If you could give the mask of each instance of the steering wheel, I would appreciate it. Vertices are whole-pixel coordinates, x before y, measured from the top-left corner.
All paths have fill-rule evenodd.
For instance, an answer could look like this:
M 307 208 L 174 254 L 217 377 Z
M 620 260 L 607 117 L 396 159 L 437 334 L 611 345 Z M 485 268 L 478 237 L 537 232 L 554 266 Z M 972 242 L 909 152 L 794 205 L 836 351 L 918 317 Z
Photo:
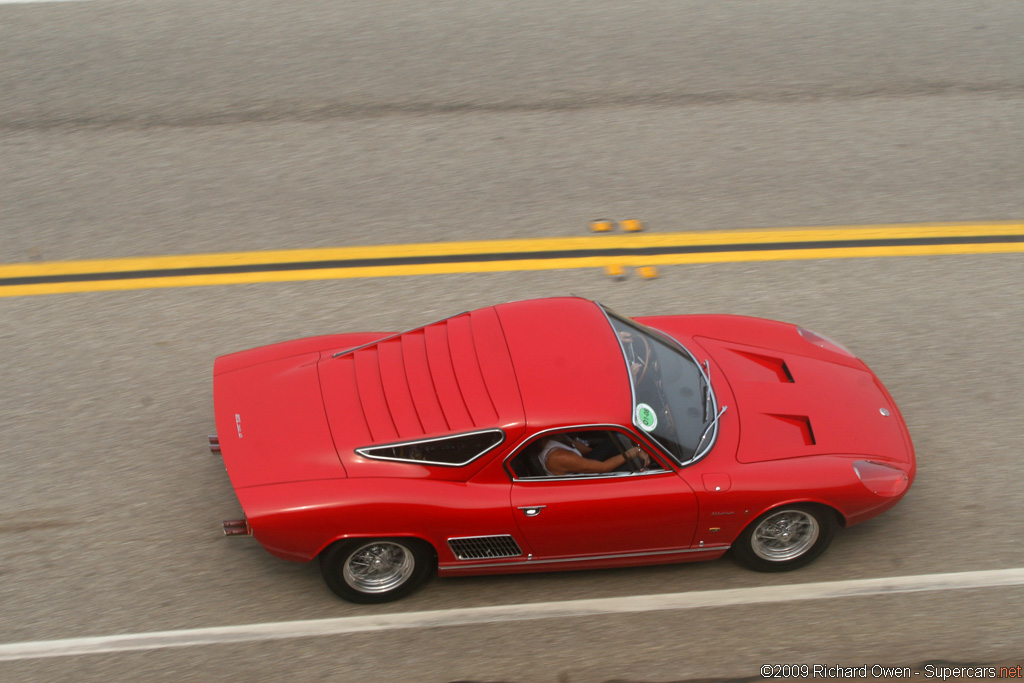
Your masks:
M 658 395 L 663 407 L 663 414 L 668 430 L 673 433 L 677 433 L 674 417 L 671 408 L 660 379 L 655 383 L 658 393 Z
M 626 464 L 633 473 L 638 473 L 646 471 L 649 465 L 649 461 L 645 462 L 639 455 L 632 457 L 627 457 L 624 452 L 623 454 L 626 459 Z M 642 451 L 643 450 L 639 443 L 634 446 Z
M 643 342 L 643 350 L 642 354 L 637 354 L 634 340 L 636 337 L 630 332 L 628 339 L 624 345 L 627 351 L 630 372 L 633 372 L 633 365 L 639 365 L 638 375 L 634 380 L 634 384 L 640 384 L 646 375 L 650 364 L 652 349 L 650 343 L 645 336 L 639 335 L 638 338 Z

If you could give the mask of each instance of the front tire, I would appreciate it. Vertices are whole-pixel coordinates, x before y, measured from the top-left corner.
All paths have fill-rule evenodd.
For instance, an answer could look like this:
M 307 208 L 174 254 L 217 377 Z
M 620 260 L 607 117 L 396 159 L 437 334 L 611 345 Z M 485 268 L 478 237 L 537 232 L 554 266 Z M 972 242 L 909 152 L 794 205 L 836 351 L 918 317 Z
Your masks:
M 738 561 L 751 569 L 764 572 L 777 572 L 793 570 L 805 566 L 822 554 L 832 541 L 836 528 L 836 519 L 831 510 L 811 505 L 786 505 L 766 512 L 749 524 L 740 535 L 733 546 L 733 554 Z
M 320 564 L 323 577 L 329 588 L 340 597 L 351 602 L 367 604 L 387 602 L 401 598 L 413 591 L 427 578 L 433 566 L 433 552 L 428 544 L 415 538 L 390 538 L 368 539 L 363 538 L 337 542 L 321 553 Z

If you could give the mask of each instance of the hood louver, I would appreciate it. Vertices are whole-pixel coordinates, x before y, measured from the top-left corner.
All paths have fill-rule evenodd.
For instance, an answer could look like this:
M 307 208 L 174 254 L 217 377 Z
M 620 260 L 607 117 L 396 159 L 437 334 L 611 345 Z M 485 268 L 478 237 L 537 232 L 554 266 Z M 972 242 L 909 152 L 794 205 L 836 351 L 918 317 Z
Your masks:
M 750 369 L 753 376 L 760 381 L 769 381 L 773 379 L 783 383 L 794 383 L 795 381 L 789 368 L 783 359 L 760 354 L 744 350 L 732 349 L 735 354 L 751 362 L 753 365 Z

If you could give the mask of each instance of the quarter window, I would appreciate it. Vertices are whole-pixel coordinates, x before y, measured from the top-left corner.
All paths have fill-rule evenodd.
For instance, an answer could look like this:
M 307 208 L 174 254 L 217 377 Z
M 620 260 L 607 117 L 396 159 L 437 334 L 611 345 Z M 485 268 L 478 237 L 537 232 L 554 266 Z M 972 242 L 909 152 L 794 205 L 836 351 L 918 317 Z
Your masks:
M 357 448 L 355 452 L 369 458 L 384 460 L 410 462 L 429 465 L 458 466 L 466 465 L 498 445 L 504 440 L 504 433 L 497 429 L 385 445 Z

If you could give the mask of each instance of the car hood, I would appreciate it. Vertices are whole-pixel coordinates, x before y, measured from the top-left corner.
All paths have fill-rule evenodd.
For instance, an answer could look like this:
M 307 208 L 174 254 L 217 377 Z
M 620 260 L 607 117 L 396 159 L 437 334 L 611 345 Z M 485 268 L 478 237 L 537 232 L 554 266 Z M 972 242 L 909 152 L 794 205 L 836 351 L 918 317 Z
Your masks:
M 346 477 L 346 473 L 336 451 L 326 417 L 317 370 L 320 352 L 286 353 L 284 357 L 273 358 L 265 347 L 218 358 L 214 368 L 214 403 L 216 424 L 223 458 L 233 485 L 236 489 L 273 483 Z
M 817 348 L 812 351 L 816 357 L 796 352 L 792 349 L 767 348 L 697 335 L 693 339 L 706 349 L 727 380 L 734 395 L 740 426 L 740 438 L 737 454 L 739 462 L 750 463 L 813 455 L 836 454 L 858 455 L 899 462 L 910 462 L 912 453 L 901 416 L 882 384 L 862 362 L 851 363 L 851 357 L 823 358 Z

